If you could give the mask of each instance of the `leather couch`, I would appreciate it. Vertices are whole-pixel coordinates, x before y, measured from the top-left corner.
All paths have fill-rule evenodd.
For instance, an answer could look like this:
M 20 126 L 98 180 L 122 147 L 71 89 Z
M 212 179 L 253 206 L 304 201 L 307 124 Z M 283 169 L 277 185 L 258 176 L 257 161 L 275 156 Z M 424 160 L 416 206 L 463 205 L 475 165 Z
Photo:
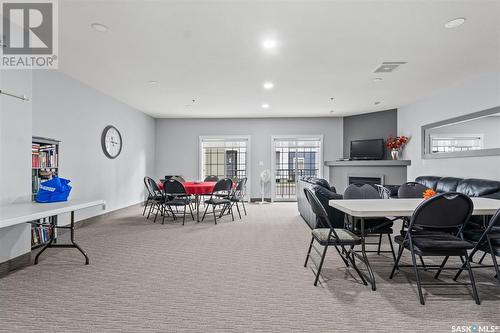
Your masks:
M 500 200 L 500 181 L 471 178 L 466 179 L 451 177 L 425 176 L 420 176 L 415 179 L 416 182 L 433 189 L 438 193 L 449 192 L 457 192 L 465 194 L 471 197 L 483 197 L 496 199 Z
M 311 189 L 316 195 L 330 217 L 330 221 L 334 227 L 342 228 L 344 225 L 344 213 L 334 208 L 329 206 L 328 201 L 334 199 L 343 199 L 342 195 L 336 193 L 335 187 L 329 185 L 328 181 L 324 179 L 313 177 L 302 177 L 297 184 L 297 197 L 298 209 L 300 214 L 311 229 L 329 227 L 325 225 L 317 225 L 316 217 L 311 208 L 304 193 L 304 189 L 307 188 Z

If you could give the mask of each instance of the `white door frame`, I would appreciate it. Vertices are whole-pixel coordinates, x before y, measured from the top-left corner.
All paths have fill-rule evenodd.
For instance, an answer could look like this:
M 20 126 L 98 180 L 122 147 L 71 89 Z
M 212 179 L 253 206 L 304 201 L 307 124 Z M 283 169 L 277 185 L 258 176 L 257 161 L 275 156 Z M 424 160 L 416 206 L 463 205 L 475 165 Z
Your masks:
M 199 180 L 203 182 L 202 175 L 203 170 L 202 168 L 203 154 L 202 147 L 202 143 L 204 139 L 221 139 L 227 141 L 232 141 L 245 140 L 249 143 L 247 145 L 246 168 L 246 172 L 248 180 L 246 186 L 246 194 L 248 201 L 251 196 L 251 135 L 206 135 L 204 136 L 199 136 L 198 169 Z
M 302 135 L 272 135 L 271 138 L 271 201 L 296 201 L 292 199 L 282 199 L 276 200 L 276 184 L 275 179 L 276 175 L 275 144 L 276 139 L 284 139 L 297 140 L 309 138 L 316 138 L 320 140 L 319 167 L 319 173 L 318 177 L 322 177 L 324 164 L 323 158 L 324 154 L 323 155 L 324 144 L 323 146 L 324 138 L 324 134 L 306 135 L 300 134 Z

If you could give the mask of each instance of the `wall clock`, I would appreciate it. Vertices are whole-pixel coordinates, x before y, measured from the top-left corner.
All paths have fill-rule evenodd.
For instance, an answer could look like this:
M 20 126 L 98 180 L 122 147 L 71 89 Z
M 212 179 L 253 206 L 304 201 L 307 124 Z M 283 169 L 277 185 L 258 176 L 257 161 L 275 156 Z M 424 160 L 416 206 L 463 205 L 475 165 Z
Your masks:
M 106 126 L 102 133 L 101 138 L 101 145 L 104 153 L 108 158 L 113 159 L 117 157 L 121 153 L 122 147 L 122 138 L 120 133 L 114 126 L 108 125 L 110 126 Z

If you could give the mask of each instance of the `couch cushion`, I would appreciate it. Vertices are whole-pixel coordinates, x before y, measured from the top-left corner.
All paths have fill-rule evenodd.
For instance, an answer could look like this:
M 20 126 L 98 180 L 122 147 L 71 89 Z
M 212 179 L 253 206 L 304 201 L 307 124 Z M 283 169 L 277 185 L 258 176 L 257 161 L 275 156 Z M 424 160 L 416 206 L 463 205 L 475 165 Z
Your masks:
M 470 178 L 472 179 L 465 179 L 459 182 L 456 191 L 467 195 L 473 197 L 483 196 L 492 194 L 496 192 L 500 191 L 500 182 L 491 180 L 480 179 L 476 179 Z
M 449 177 L 443 177 L 437 182 L 435 190 L 438 192 L 442 193 L 447 192 L 455 192 L 459 183 L 462 179 L 461 178 Z
M 441 178 L 442 177 L 434 176 L 420 176 L 415 179 L 415 182 L 419 183 L 427 187 L 435 190 L 438 182 Z

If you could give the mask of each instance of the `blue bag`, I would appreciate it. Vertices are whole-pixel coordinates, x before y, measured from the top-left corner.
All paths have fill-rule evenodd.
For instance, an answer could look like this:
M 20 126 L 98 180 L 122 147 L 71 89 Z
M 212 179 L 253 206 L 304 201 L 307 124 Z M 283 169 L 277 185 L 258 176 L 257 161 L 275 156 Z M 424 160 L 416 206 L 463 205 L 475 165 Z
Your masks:
M 39 190 L 35 198 L 35 201 L 42 203 L 58 202 L 63 201 L 67 201 L 69 195 L 72 188 L 69 184 L 70 180 L 57 177 L 55 177 L 47 181 L 41 183 Z

